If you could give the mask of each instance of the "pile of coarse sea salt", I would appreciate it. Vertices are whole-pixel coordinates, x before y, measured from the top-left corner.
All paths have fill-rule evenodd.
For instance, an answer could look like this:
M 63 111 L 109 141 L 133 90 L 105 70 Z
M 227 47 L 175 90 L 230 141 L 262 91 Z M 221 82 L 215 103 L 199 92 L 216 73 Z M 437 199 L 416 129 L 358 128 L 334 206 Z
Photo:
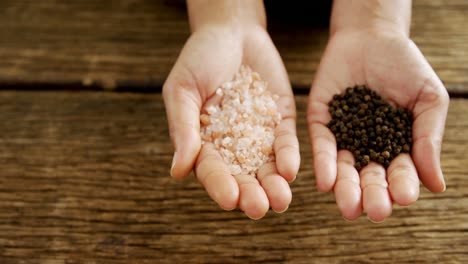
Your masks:
M 204 107 L 206 112 L 200 115 L 201 125 L 201 136 L 203 142 L 212 142 L 229 168 L 231 175 L 250 175 L 256 177 L 259 168 L 264 164 L 275 160 L 273 145 L 275 138 L 275 129 L 281 120 L 281 115 L 278 110 L 276 103 L 278 96 L 271 93 L 267 89 L 267 83 L 261 79 L 258 73 L 254 72 L 247 66 L 242 66 L 232 81 L 223 83 L 216 91 L 216 96 L 222 96 L 219 104 Z

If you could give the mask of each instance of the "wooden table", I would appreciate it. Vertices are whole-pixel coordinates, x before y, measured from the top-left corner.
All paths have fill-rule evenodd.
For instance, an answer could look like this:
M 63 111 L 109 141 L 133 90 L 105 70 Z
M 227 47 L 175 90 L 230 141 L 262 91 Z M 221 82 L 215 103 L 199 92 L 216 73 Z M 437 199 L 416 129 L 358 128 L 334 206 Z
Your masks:
M 445 83 L 452 97 L 442 152 L 442 164 L 447 183 L 447 192 L 434 195 L 423 188 L 420 200 L 410 207 L 395 207 L 393 215 L 382 224 L 372 224 L 363 217 L 352 223 L 342 220 L 332 194 L 318 193 L 315 185 L 305 119 L 306 93 L 327 40 L 327 27 L 303 24 L 286 31 L 279 16 L 272 21 L 270 31 L 284 59 L 297 95 L 299 135 L 303 160 L 298 178 L 292 185 L 294 197 L 289 210 L 281 215 L 270 213 L 260 221 L 249 220 L 239 211 L 226 212 L 219 209 L 193 177 L 183 181 L 173 181 L 168 174 L 172 153 L 160 90 L 162 84 L 189 32 L 184 7 L 176 1 L 18 1 L 8 0 L 0 2 L 0 147 L 0 263 L 265 263 L 468 263 L 468 99 L 468 17 L 468 3 L 464 0 L 443 1 L 414 0 L 413 37 Z

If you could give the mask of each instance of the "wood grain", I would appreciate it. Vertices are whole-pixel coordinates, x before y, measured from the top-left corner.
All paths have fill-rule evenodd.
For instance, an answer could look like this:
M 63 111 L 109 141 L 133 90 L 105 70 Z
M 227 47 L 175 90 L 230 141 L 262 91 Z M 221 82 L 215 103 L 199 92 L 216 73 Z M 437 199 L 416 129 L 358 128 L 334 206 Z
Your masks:
M 468 137 L 467 100 L 451 100 L 443 148 L 442 163 L 447 182 L 447 191 L 440 194 L 433 194 L 423 190 L 419 202 L 409 207 L 396 207 L 392 217 L 382 224 L 372 224 L 363 217 L 352 223 L 344 221 L 336 208 L 332 194 L 317 193 L 312 173 L 311 158 L 305 122 L 305 96 L 298 96 L 299 120 L 298 125 L 302 156 L 302 167 L 298 178 L 292 185 L 294 197 L 289 210 L 281 215 L 270 213 L 261 221 L 248 220 L 240 211 L 225 212 L 218 208 L 209 198 L 193 177 L 182 181 L 172 180 L 168 174 L 172 149 L 170 145 L 162 100 L 160 94 L 143 94 L 96 92 L 64 92 L 2 91 L 0 95 L 0 145 L 2 149 L 0 155 L 0 263 L 44 263 L 48 264 L 77 263 L 468 263 L 468 229 Z
M 153 90 L 161 87 L 189 33 L 185 9 L 181 1 L 128 0 L 110 1 L 62 1 L 58 0 L 36 1 L 23 0 L 17 1 L 5 0 L 0 2 L 0 85 L 17 87 L 26 85 L 35 89 L 39 87 L 76 87 L 85 86 L 102 88 L 147 89 Z M 412 35 L 414 39 L 452 93 L 464 93 L 468 84 L 468 32 L 467 1 L 461 0 L 450 1 L 414 0 Z M 283 8 L 269 4 L 271 34 L 284 60 L 294 87 L 308 89 L 317 67 L 328 38 L 326 22 L 329 11 L 327 4 L 314 5 L 298 3 L 297 9 Z

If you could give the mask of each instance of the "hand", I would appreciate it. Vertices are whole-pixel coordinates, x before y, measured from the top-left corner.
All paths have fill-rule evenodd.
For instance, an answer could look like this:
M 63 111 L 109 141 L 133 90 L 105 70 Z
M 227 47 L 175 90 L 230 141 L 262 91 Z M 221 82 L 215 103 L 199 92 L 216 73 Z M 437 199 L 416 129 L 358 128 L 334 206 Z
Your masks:
M 390 31 L 365 29 L 367 30 L 346 30 L 334 32 L 328 44 L 311 89 L 308 108 L 308 121 L 311 141 L 313 146 L 314 164 L 317 186 L 320 191 L 334 191 L 337 205 L 345 219 L 354 220 L 364 211 L 370 220 L 376 222 L 382 221 L 391 214 L 393 202 L 404 207 L 416 201 L 419 195 L 419 179 L 430 191 L 439 192 L 446 190 L 440 163 L 440 153 L 445 121 L 449 102 L 449 97 L 443 85 L 414 43 L 404 34 Z M 341 150 L 337 153 L 336 142 L 333 133 L 325 126 L 330 119 L 327 103 L 331 100 L 333 95 L 343 92 L 345 88 L 357 84 L 364 84 L 376 91 L 385 99 L 394 104 L 411 110 L 413 114 L 413 146 L 411 155 L 401 154 L 393 160 L 387 170 L 375 163 L 371 163 L 359 172 L 353 167 L 354 161 L 353 156 L 349 151 Z
M 175 146 L 171 175 L 176 178 L 185 177 L 195 166 L 195 174 L 210 196 L 223 209 L 229 210 L 239 207 L 248 216 L 253 219 L 258 219 L 264 216 L 270 207 L 277 212 L 283 212 L 288 208 L 292 197 L 288 183 L 294 180 L 299 168 L 300 159 L 295 120 L 296 116 L 294 99 L 287 75 L 279 55 L 265 29 L 259 25 L 241 28 L 229 25 L 206 25 L 199 28 L 192 34 L 182 51 L 163 88 L 163 93 L 169 124 L 171 138 Z M 283 119 L 275 132 L 274 150 L 276 155 L 276 163 L 266 164 L 259 170 L 258 179 L 245 175 L 233 177 L 212 144 L 205 144 L 201 147 L 199 114 L 202 108 L 223 82 L 231 80 L 242 64 L 247 64 L 269 83 L 269 89 L 279 96 L 278 107 Z

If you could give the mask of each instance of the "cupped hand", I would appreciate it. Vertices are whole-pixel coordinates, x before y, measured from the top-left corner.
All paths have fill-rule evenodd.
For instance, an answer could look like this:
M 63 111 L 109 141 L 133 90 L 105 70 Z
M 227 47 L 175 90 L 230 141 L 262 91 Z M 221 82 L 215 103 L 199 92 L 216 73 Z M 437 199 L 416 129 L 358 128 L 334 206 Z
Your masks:
M 279 55 L 265 29 L 261 26 L 252 26 L 247 29 L 226 25 L 206 25 L 196 30 L 188 40 L 164 85 L 163 92 L 171 136 L 175 149 L 171 171 L 171 175 L 176 178 L 186 177 L 193 168 L 197 178 L 211 197 L 221 208 L 228 210 L 239 208 L 252 219 L 258 219 L 264 216 L 270 207 L 277 212 L 283 212 L 289 207 L 292 197 L 288 182 L 293 181 L 298 171 L 300 160 L 295 120 L 296 116 L 294 99 L 287 75 Z M 269 83 L 269 89 L 279 96 L 278 107 L 283 119 L 275 131 L 274 151 L 276 156 L 276 163 L 265 164 L 259 171 L 257 178 L 246 176 L 232 176 L 227 166 L 211 144 L 201 144 L 199 115 L 203 107 L 223 82 L 230 81 L 242 64 L 248 65 Z
M 420 180 L 430 191 L 439 192 L 446 190 L 440 164 L 441 145 L 449 101 L 446 89 L 415 44 L 404 34 L 390 32 L 365 30 L 359 31 L 349 31 L 335 32 L 331 37 L 321 62 L 310 92 L 307 117 L 314 158 L 314 164 L 317 186 L 320 191 L 334 191 L 337 205 L 345 219 L 351 220 L 355 219 L 365 212 L 371 221 L 380 222 L 391 215 L 393 202 L 404 207 L 418 200 Z M 353 155 L 347 150 L 337 151 L 336 142 L 333 133 L 325 126 L 331 117 L 328 111 L 328 103 L 334 94 L 342 93 L 346 88 L 363 84 L 376 91 L 385 99 L 395 105 L 409 109 L 413 112 L 413 145 L 411 155 L 401 154 L 393 160 L 387 169 L 373 162 L 358 172 L 354 167 Z

